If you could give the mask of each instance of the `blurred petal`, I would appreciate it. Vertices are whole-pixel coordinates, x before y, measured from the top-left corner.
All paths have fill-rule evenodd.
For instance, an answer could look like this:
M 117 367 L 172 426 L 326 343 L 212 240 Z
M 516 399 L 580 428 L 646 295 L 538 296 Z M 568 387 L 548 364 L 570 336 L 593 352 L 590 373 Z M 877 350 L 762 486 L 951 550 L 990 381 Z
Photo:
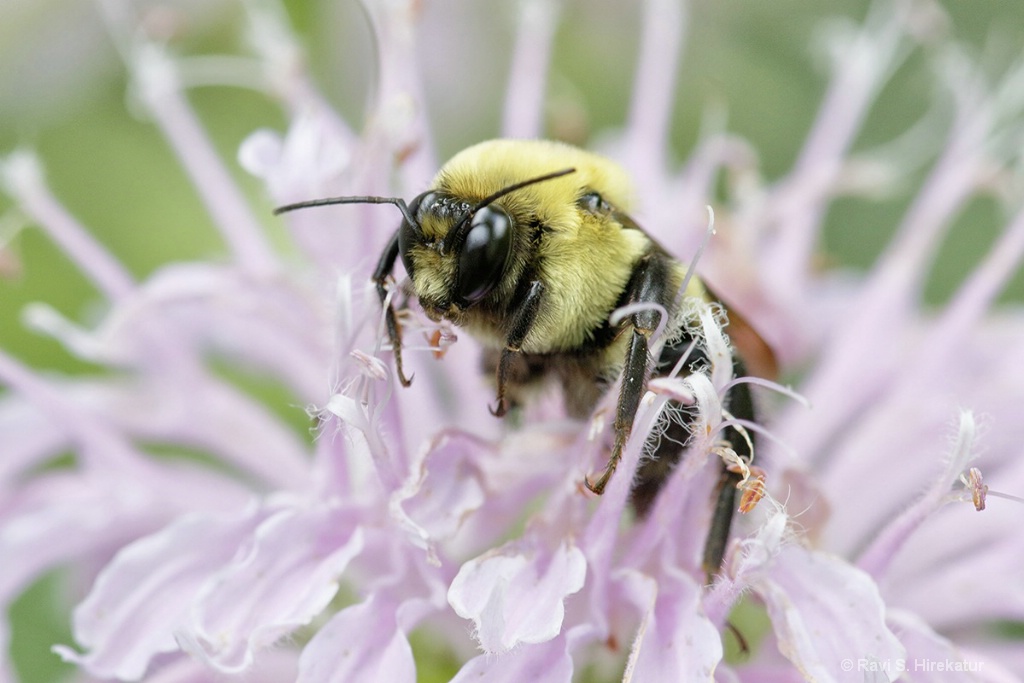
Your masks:
M 490 683 L 521 683 L 525 681 L 540 683 L 570 683 L 573 678 L 574 666 L 572 658 L 567 649 L 567 641 L 563 635 L 542 643 L 524 644 L 509 652 L 495 654 L 489 653 L 482 654 L 468 661 L 453 679 L 451 683 L 474 683 L 478 681 L 486 681 Z
M 996 662 L 958 648 L 949 640 L 937 634 L 923 621 L 911 613 L 900 610 L 890 610 L 887 621 L 906 649 L 906 660 L 897 660 L 904 673 L 900 679 L 909 683 L 945 683 L 955 677 L 959 680 L 967 680 L 979 683 L 1019 683 L 1020 679 L 1004 669 Z
M 858 566 L 876 577 L 884 576 L 896 554 L 924 521 L 944 504 L 950 501 L 950 492 L 960 473 L 965 471 L 974 457 L 976 426 L 973 414 L 969 411 L 961 411 L 957 438 L 951 455 L 942 471 L 919 499 L 878 532 L 872 544 L 858 559 Z
M 288 508 L 262 521 L 252 538 L 252 546 L 208 580 L 196 598 L 196 605 L 185 628 L 177 634 L 182 646 L 208 661 L 213 667 L 226 672 L 237 672 L 250 666 L 256 652 L 272 645 L 296 628 L 307 624 L 328 605 L 338 590 L 338 580 L 351 559 L 363 549 L 362 532 L 348 513 L 332 507 Z
M 905 649 L 885 624 L 885 608 L 875 584 L 868 575 L 835 556 L 790 545 L 782 550 L 773 560 L 765 576 L 754 583 L 753 589 L 765 602 L 781 651 L 809 681 L 827 681 L 852 680 L 840 668 L 842 662 L 866 659 L 877 661 L 897 661 L 905 656 Z
M 317 633 L 304 649 L 300 661 L 298 682 L 303 683 L 347 683 L 351 681 L 375 681 L 401 683 L 412 683 L 416 681 L 416 668 L 411 648 L 404 632 L 399 628 L 396 618 L 398 608 L 385 599 L 375 595 L 364 602 L 347 608 L 332 617 Z
M 231 683 L 279 683 L 296 679 L 298 663 L 296 653 L 286 650 L 272 650 L 261 653 L 252 669 L 230 677 Z M 222 673 L 212 671 L 205 663 L 190 657 L 184 656 L 171 663 L 161 665 L 158 670 L 146 676 L 146 683 L 216 683 L 227 680 Z
M 161 531 L 126 546 L 100 574 L 87 598 L 75 609 L 74 626 L 76 640 L 86 648 L 86 653 L 80 655 L 66 646 L 55 649 L 65 660 L 80 664 L 96 676 L 140 681 L 154 655 L 178 650 L 174 632 L 184 625 L 194 601 L 210 577 L 232 558 L 267 513 L 252 504 L 239 514 L 218 516 L 192 515 L 181 519 Z

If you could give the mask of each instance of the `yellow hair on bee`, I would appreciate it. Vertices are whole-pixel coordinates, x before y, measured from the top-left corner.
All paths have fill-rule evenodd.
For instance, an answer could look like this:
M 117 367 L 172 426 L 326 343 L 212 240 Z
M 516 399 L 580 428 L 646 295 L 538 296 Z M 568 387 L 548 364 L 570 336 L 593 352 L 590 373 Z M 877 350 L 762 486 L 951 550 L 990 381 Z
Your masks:
M 574 174 L 529 186 L 513 194 L 514 202 L 503 199 L 512 211 L 515 205 L 529 205 L 537 208 L 539 218 L 557 226 L 571 221 L 576 211 L 575 203 L 582 187 L 598 191 L 612 204 L 625 211 L 631 208 L 634 196 L 631 180 L 623 168 L 603 157 L 556 141 L 496 139 L 479 143 L 464 150 L 452 157 L 436 175 L 431 187 L 448 189 L 455 195 L 478 201 L 505 187 L 529 178 L 568 168 L 576 168 Z

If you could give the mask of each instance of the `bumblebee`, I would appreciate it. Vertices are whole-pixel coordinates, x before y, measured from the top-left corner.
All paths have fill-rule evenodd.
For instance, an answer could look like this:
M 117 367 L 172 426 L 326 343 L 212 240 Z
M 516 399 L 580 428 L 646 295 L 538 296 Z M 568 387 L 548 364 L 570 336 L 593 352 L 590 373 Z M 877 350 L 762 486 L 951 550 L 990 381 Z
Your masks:
M 553 378 L 562 385 L 568 414 L 584 419 L 620 376 L 612 452 L 601 476 L 586 486 L 600 495 L 617 467 L 649 378 L 668 374 L 686 353 L 689 371 L 708 365 L 693 332 L 679 326 L 680 293 L 687 271 L 629 217 L 631 184 L 624 170 L 609 160 L 562 143 L 537 140 L 492 140 L 467 148 L 444 165 L 427 190 L 407 204 L 400 197 L 340 197 L 288 205 L 276 211 L 339 203 L 390 203 L 400 208 L 404 219 L 382 253 L 373 278 L 383 306 L 398 378 L 403 385 L 411 383 L 402 366 L 402 334 L 387 289 L 397 259 L 401 260 L 423 312 L 434 321 L 446 319 L 469 332 L 486 347 L 485 364 L 495 377 L 497 401 L 491 412 L 500 417 L 525 400 L 532 388 Z M 686 420 L 671 423 L 656 447 L 644 457 L 633 482 L 631 501 L 638 515 L 646 514 L 689 438 Z M 722 468 L 703 561 L 706 572 L 713 576 L 721 566 L 735 505 L 740 474 Z M 740 383 L 730 392 L 729 407 L 732 416 L 753 421 L 754 410 L 748 386 Z M 753 444 L 749 436 L 727 427 L 724 436 L 739 456 L 750 462 Z M 661 312 L 659 305 L 672 325 L 658 359 L 651 360 L 651 337 L 659 325 Z M 710 301 L 712 296 L 697 278 L 689 278 L 684 295 Z M 645 304 L 619 322 L 611 323 L 612 312 L 629 304 Z M 735 373 L 744 374 L 742 364 L 736 361 Z

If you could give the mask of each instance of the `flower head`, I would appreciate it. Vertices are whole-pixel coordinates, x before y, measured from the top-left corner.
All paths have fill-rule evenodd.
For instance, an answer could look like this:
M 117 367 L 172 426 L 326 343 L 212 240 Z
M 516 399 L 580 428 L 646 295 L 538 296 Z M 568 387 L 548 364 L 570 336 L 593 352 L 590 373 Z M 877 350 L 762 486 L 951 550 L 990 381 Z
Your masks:
M 1016 308 L 994 312 L 993 301 L 1021 261 L 1024 233 L 1017 160 L 1003 143 L 1019 138 L 1018 69 L 989 85 L 963 55 L 935 51 L 936 69 L 952 96 L 933 105 L 952 116 L 947 129 L 925 116 L 934 158 L 895 236 L 873 270 L 860 279 L 815 267 L 825 214 L 838 194 L 860 196 L 906 173 L 908 160 L 890 151 L 851 152 L 865 117 L 899 62 L 930 37 L 935 17 L 908 3 L 876 3 L 863 26 L 838 29 L 827 39 L 835 54 L 824 103 L 794 167 L 775 184 L 758 178 L 753 148 L 735 135 L 710 131 L 680 170 L 665 161 L 671 91 L 686 19 L 677 2 L 649 2 L 629 122 L 605 146 L 636 178 L 647 230 L 684 263 L 699 249 L 716 177 L 729 177 L 711 242 L 697 269 L 762 334 L 807 401 L 777 384 L 733 378 L 732 348 L 715 307 L 688 311 L 707 368 L 650 382 L 616 473 L 599 499 L 582 485 L 606 460 L 615 396 L 603 397 L 585 424 L 568 420 L 552 396 L 526 407 L 522 428 L 504 427 L 487 413 L 492 391 L 468 366 L 479 352 L 469 334 L 429 320 L 412 304 L 401 316 L 410 388 L 399 387 L 387 344 L 387 321 L 370 276 L 400 217 L 392 206 L 346 205 L 289 214 L 285 222 L 296 259 L 281 255 L 211 145 L 184 94 L 197 65 L 145 37 L 110 3 L 110 21 L 141 101 L 182 162 L 228 248 L 227 262 L 172 263 L 139 282 L 60 205 L 31 152 L 11 152 L 2 163 L 3 186 L 23 212 L 59 245 L 105 299 L 99 323 L 84 328 L 40 303 L 25 318 L 107 372 L 76 377 L 43 376 L 0 349 L 0 493 L 0 602 L 8 606 L 42 571 L 73 567 L 81 581 L 72 620 L 75 642 L 55 649 L 87 677 L 124 680 L 414 680 L 426 663 L 419 639 L 455 658 L 454 680 L 567 681 L 583 669 L 602 680 L 858 680 L 911 661 L 960 662 L 980 680 L 1014 680 L 1024 665 L 1004 651 L 1020 642 L 990 634 L 997 622 L 1024 622 L 1024 594 L 1012 584 L 1024 554 L 1015 503 L 992 496 L 1024 488 L 1017 406 L 1024 404 L 1024 320 Z M 414 58 L 421 10 L 415 2 L 366 0 L 379 60 L 371 110 L 362 133 L 331 110 L 308 77 L 281 15 L 268 3 L 247 3 L 256 52 L 240 71 L 277 97 L 290 118 L 285 131 L 253 131 L 238 156 L 275 205 L 321 196 L 415 196 L 438 167 Z M 919 290 L 944 231 L 964 201 L 995 186 L 1003 189 L 1007 226 L 990 253 L 945 306 L 924 309 Z M 541 133 L 543 90 L 558 14 L 554 2 L 523 2 L 502 133 L 529 137 Z M 665 414 L 685 405 L 694 436 L 645 518 L 631 518 L 630 481 L 651 439 L 665 438 Z M 720 576 L 709 583 L 700 564 L 721 460 L 742 476 L 741 512 Z M 219 370 L 225 364 L 273 378 L 315 417 L 315 438 L 307 439 Z M 746 659 L 725 662 L 723 639 L 738 604 L 757 605 L 771 623 Z M 744 380 L 760 393 L 763 418 L 754 424 L 729 413 L 728 392 Z M 726 428 L 758 437 L 753 468 L 721 441 Z M 203 457 L 156 458 L 157 442 Z M 409 298 L 400 282 L 389 286 L 388 302 Z M 0 680 L 15 676 L 0 657 Z

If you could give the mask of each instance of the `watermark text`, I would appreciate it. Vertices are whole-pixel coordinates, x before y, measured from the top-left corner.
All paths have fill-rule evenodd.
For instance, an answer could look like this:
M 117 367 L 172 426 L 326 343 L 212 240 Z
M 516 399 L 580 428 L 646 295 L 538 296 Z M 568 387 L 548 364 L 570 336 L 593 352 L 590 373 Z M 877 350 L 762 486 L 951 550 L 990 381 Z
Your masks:
M 845 672 L 858 672 L 866 674 L 892 674 L 896 675 L 906 672 L 980 672 L 983 668 L 984 662 L 970 659 L 957 659 L 915 658 L 882 660 L 874 658 L 847 658 L 840 661 L 841 670 Z M 893 680 L 894 676 L 888 679 Z

